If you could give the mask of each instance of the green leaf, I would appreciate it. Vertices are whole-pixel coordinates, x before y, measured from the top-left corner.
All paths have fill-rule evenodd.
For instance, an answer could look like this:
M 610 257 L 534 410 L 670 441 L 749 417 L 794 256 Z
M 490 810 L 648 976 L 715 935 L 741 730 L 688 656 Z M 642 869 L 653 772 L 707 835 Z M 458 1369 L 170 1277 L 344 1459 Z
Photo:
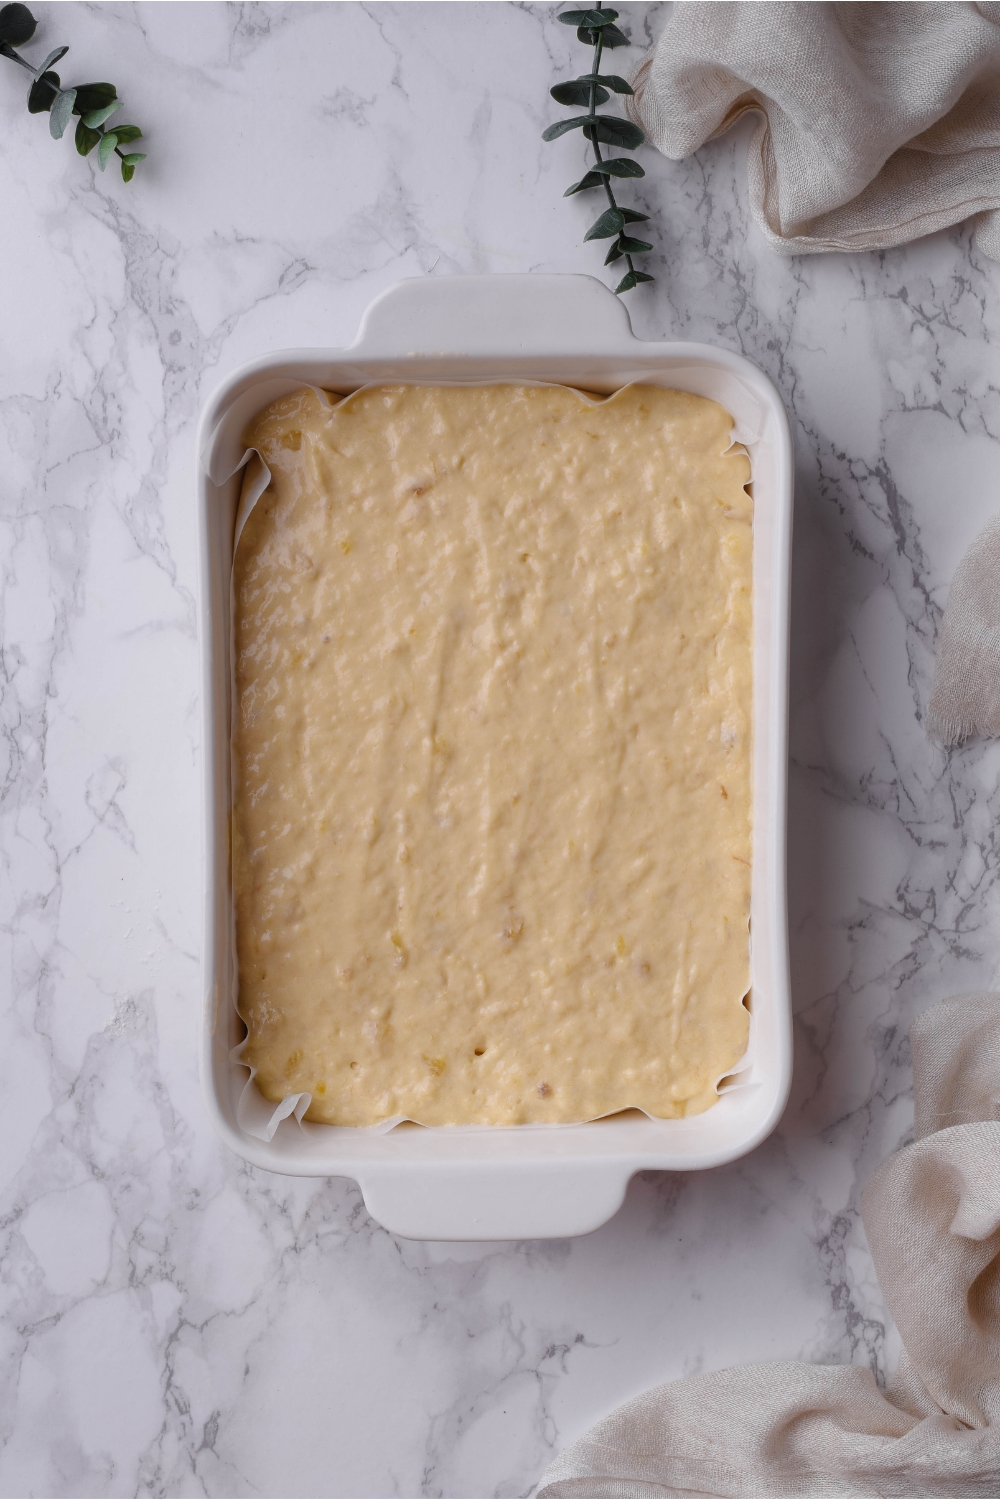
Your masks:
M 618 12 L 610 9 L 599 11 L 594 9 L 570 11 L 560 14 L 557 19 L 564 24 L 578 27 L 585 26 L 593 28 L 601 28 L 610 25 L 618 16 Z
M 634 274 L 637 282 L 653 282 L 656 278 L 649 274 L 637 270 Z
M 621 209 L 625 222 L 632 223 L 648 221 L 650 216 L 644 213 L 628 209 Z
M 603 142 L 619 148 L 634 150 L 645 140 L 644 132 L 630 121 L 617 116 L 596 116 L 596 124 L 582 119 L 581 124 L 585 126 L 584 132 L 588 139 Z
M 591 85 L 580 80 L 575 80 L 554 85 L 550 90 L 550 95 L 558 102 L 565 105 L 589 105 L 591 97 Z M 610 96 L 607 90 L 598 86 L 595 90 L 595 103 L 600 104 L 606 103 Z
M 107 132 L 103 134 L 98 149 L 98 163 L 100 170 L 104 171 L 108 161 L 117 146 L 117 135 L 113 132 Z
M 105 82 L 82 84 L 77 89 L 77 99 L 76 112 L 82 115 L 101 109 L 115 101 L 117 96 L 115 86 Z
M 134 175 L 135 167 L 123 160 L 121 166 L 121 174 L 124 181 L 129 182 Z
M 122 100 L 117 100 L 101 108 L 86 111 L 83 115 L 86 124 L 91 128 L 97 128 L 103 125 L 110 116 L 122 107 Z
M 63 46 L 56 49 L 49 54 L 44 61 L 35 71 L 37 77 L 47 71 L 52 65 L 63 57 L 69 50 L 68 46 Z
M 594 164 L 593 169 L 603 174 L 618 177 L 640 178 L 646 174 L 640 164 L 629 158 L 612 158 Z
M 76 89 L 61 90 L 50 108 L 50 133 L 55 140 L 61 138 L 72 116 L 76 95 Z
M 102 137 L 99 131 L 89 128 L 82 118 L 78 122 L 75 134 L 75 143 L 78 153 L 82 156 L 86 156 L 98 143 Z
M 623 257 L 623 253 L 616 242 L 610 248 L 605 259 L 604 265 L 612 264 Z
M 615 289 L 615 294 L 617 295 L 632 289 L 637 285 L 638 277 L 637 273 L 633 272 L 628 272 Z
M 123 156 L 123 162 L 133 167 L 146 158 L 146 153 L 130 153 Z
M 646 242 L 623 234 L 619 236 L 618 244 L 625 254 L 637 254 L 646 252 L 652 250 L 653 246 Z
M 583 127 L 589 123 L 589 117 L 582 116 L 567 120 L 561 121 L 547 128 L 542 134 L 542 139 L 546 141 L 554 140 L 571 130 Z
M 45 112 L 49 110 L 59 91 L 59 75 L 54 72 L 48 72 L 34 79 L 29 89 L 28 98 L 28 110 L 32 113 Z
M 608 88 L 619 94 L 633 95 L 634 91 L 629 83 L 618 75 L 591 75 L 582 75 L 578 81 L 595 82 Z
M 132 125 L 116 125 L 114 129 L 120 146 L 142 137 L 142 132 L 139 127 Z
M 604 181 L 604 177 L 595 171 L 588 171 L 583 178 L 569 188 L 564 193 L 565 197 L 602 185 Z
M 623 31 L 619 31 L 617 26 L 607 26 L 601 27 L 600 33 L 588 27 L 582 26 L 576 34 L 582 42 L 587 42 L 592 46 L 597 46 L 598 33 L 606 46 L 631 46 L 631 42 Z M 591 36 L 595 38 L 591 43 Z
M 27 6 L 17 3 L 5 4 L 0 11 L 0 42 L 5 42 L 11 46 L 19 47 L 29 40 L 36 30 L 36 21 Z
M 591 227 L 584 236 L 585 241 L 602 238 L 609 238 L 619 234 L 624 226 L 624 218 L 622 212 L 616 208 L 608 208 Z

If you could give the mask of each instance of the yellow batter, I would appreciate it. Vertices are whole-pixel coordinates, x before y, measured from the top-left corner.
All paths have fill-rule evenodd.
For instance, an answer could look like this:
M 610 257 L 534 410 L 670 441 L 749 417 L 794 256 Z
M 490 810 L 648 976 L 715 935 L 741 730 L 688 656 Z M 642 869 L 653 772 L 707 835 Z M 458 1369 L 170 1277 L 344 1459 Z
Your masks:
M 250 1029 L 246 1058 L 266 1099 L 310 1091 L 309 1120 L 362 1126 L 400 1115 L 426 1124 L 579 1121 L 635 1105 L 664 1118 L 699 1112 L 715 1102 L 715 1082 L 746 1050 L 751 836 L 751 516 L 748 457 L 730 445 L 731 418 L 718 404 L 690 394 L 634 385 L 598 403 L 566 388 L 496 387 L 367 389 L 333 410 L 308 389 L 271 405 L 248 434 L 274 476 L 244 527 L 234 562 L 236 667 L 234 858 L 240 1010 Z

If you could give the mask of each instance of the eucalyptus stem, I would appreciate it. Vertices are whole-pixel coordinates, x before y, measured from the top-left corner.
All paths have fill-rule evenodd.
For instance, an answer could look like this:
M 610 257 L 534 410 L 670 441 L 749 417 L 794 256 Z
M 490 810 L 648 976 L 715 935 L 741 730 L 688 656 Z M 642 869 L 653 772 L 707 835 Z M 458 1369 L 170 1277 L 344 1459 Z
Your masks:
M 5 56 L 30 72 L 35 76 L 35 69 L 24 59 L 5 41 L 0 43 L 0 55 Z
M 85 156 L 96 147 L 101 172 L 114 154 L 120 159 L 122 180 L 130 181 L 138 164 L 145 159 L 145 152 L 122 152 L 121 147 L 141 138 L 143 132 L 135 125 L 105 125 L 111 116 L 123 106 L 114 85 L 102 81 L 63 89 L 59 76 L 51 67 L 69 51 L 67 46 L 58 47 L 36 68 L 15 50 L 32 38 L 36 29 L 35 19 L 26 4 L 10 3 L 0 8 L 0 55 L 13 61 L 32 75 L 27 100 L 29 113 L 48 113 L 52 138 L 60 139 L 74 115 L 79 117 L 75 133 L 75 143 L 78 154 Z
M 616 288 L 617 295 L 655 278 L 635 268 L 632 256 L 650 251 L 653 245 L 626 234 L 626 225 L 649 220 L 649 215 L 621 207 L 611 186 L 610 177 L 644 177 L 644 168 L 628 157 L 604 157 L 600 143 L 634 151 L 645 139 L 642 129 L 620 116 L 597 114 L 598 107 L 610 98 L 609 90 L 622 96 L 634 93 L 627 81 L 615 74 L 601 74 L 603 49 L 629 45 L 628 39 L 614 24 L 618 13 L 602 3 L 591 9 L 565 12 L 557 18 L 563 23 L 577 27 L 577 39 L 595 49 L 591 73 L 552 87 L 550 93 L 561 105 L 587 105 L 589 113 L 549 126 L 543 133 L 543 139 L 552 140 L 571 130 L 580 129 L 594 148 L 595 161 L 582 179 L 566 190 L 565 197 L 603 185 L 609 206 L 585 234 L 585 239 L 614 238 L 605 260 L 606 266 L 624 258 L 629 269 Z
M 590 118 L 596 122 L 597 93 L 597 77 L 600 73 L 600 65 L 603 48 L 603 27 L 596 42 L 593 68 L 594 78 L 591 87 Z M 610 177 L 604 175 L 604 187 L 610 208 L 617 211 L 618 205 L 610 184 Z M 595 135 L 590 138 L 597 164 L 604 164 L 600 144 Z M 625 257 L 629 273 L 635 275 L 635 270 L 630 254 L 626 253 Z M 600 4 L 596 7 L 599 13 L 604 14 L 604 7 Z M 616 17 L 612 13 L 611 20 Z

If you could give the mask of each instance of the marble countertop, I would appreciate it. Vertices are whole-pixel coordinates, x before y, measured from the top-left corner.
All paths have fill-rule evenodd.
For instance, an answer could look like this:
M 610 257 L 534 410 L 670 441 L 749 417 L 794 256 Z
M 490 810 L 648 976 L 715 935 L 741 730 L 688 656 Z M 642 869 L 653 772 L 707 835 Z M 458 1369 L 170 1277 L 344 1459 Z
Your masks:
M 739 1361 L 797 1358 L 892 1367 L 898 1353 L 859 1222 L 859 1194 L 875 1166 L 910 1130 L 909 1020 L 940 996 L 993 985 L 1000 955 L 998 746 L 943 753 L 922 731 L 941 607 L 956 560 L 998 503 L 1000 268 L 974 253 L 964 227 L 882 255 L 777 258 L 747 219 L 741 132 L 676 165 L 648 152 L 634 200 L 653 211 L 656 282 L 628 304 L 641 337 L 691 337 L 741 351 L 771 374 L 789 406 L 797 463 L 791 723 L 790 904 L 797 1057 L 792 1099 L 779 1130 L 748 1158 L 710 1173 L 636 1178 L 619 1215 L 591 1237 L 567 1242 L 445 1246 L 398 1241 L 372 1222 L 351 1182 L 283 1179 L 242 1165 L 216 1139 L 202 1101 L 196 1054 L 201 1002 L 200 751 L 193 446 L 199 404 L 237 363 L 278 346 L 348 343 L 369 300 L 401 276 L 481 271 L 601 271 L 601 249 L 581 242 L 591 205 L 560 194 L 581 171 L 578 136 L 543 145 L 550 83 L 586 62 L 547 4 L 38 4 L 38 51 L 69 42 L 64 79 L 112 76 L 147 135 L 149 158 L 127 188 L 25 112 L 20 73 L 0 59 L 2 234 L 2 679 L 0 1166 L 0 1492 L 9 1495 L 526 1495 L 551 1455 L 614 1405 L 653 1383 Z M 657 33 L 662 7 L 625 6 L 634 37 Z

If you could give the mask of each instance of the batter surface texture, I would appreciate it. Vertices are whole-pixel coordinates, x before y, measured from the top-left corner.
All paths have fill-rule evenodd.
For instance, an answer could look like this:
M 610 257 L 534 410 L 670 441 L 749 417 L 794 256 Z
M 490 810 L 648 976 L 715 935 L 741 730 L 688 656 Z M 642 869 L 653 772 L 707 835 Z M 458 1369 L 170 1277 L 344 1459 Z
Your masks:
M 246 1055 L 268 1100 L 308 1090 L 311 1120 L 358 1126 L 404 1116 L 426 1124 L 579 1121 L 634 1105 L 663 1118 L 695 1113 L 715 1102 L 715 1082 L 746 1050 L 749 973 L 752 509 L 747 455 L 730 447 L 731 419 L 719 405 L 691 394 L 638 385 L 597 401 L 565 388 L 496 387 L 369 388 L 334 407 L 308 388 L 269 407 L 247 435 L 271 469 L 272 482 L 246 520 L 234 557 L 235 667 L 233 855 L 241 1013 L 250 1029 Z

